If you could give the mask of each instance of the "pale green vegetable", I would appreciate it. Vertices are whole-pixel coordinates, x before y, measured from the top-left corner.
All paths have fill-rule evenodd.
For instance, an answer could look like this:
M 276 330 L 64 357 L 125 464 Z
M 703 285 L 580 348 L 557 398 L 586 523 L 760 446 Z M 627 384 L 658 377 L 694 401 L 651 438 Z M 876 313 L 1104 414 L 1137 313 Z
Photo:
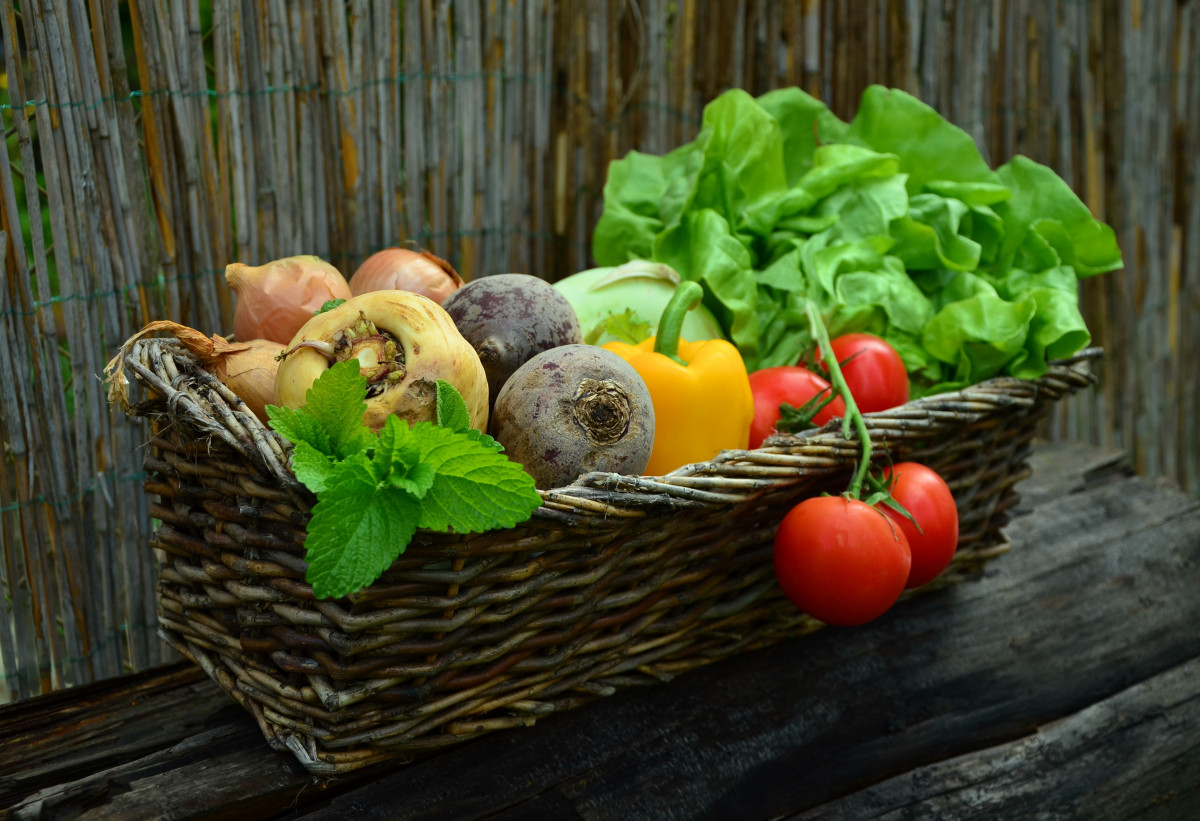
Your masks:
M 666 264 L 641 260 L 634 260 L 618 266 L 592 269 L 569 276 L 553 285 L 575 309 L 582 330 L 583 342 L 600 346 L 611 341 L 638 342 L 654 333 L 662 313 L 681 279 L 678 273 Z M 720 324 L 707 308 L 700 306 L 689 312 L 680 335 L 689 342 L 724 337 Z
M 872 86 L 865 89 L 852 122 L 841 122 L 824 104 L 796 88 L 774 90 L 756 99 L 741 89 L 728 90 L 707 104 L 696 138 L 660 157 L 633 152 L 611 164 L 591 250 L 598 265 L 618 265 L 632 259 L 660 261 L 704 288 L 704 301 L 751 370 L 796 362 L 812 344 L 806 305 L 814 303 L 831 335 L 863 331 L 883 337 L 901 353 L 912 379 L 912 397 L 959 388 L 1001 373 L 1033 379 L 1045 372 L 1048 360 L 1070 356 L 1091 340 L 1078 303 L 1079 280 L 1121 268 L 1122 259 L 1113 228 L 1095 219 L 1070 186 L 1051 169 L 1019 155 L 992 171 L 971 136 L 916 98 L 900 90 Z

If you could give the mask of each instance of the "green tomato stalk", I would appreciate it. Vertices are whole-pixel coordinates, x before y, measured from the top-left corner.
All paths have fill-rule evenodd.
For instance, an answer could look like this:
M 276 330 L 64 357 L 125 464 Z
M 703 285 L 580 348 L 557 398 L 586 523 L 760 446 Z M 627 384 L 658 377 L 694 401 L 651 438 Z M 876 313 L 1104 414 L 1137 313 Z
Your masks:
M 865 421 L 856 404 L 832 349 L 827 330 L 816 307 L 812 301 L 807 301 L 805 310 L 810 322 L 810 328 L 813 339 L 817 342 L 822 359 L 830 375 L 830 382 L 836 391 L 844 400 L 846 411 L 843 421 L 843 436 L 849 440 L 852 424 L 860 440 L 862 456 L 846 495 L 854 499 L 859 499 L 862 487 L 868 475 L 873 448 Z

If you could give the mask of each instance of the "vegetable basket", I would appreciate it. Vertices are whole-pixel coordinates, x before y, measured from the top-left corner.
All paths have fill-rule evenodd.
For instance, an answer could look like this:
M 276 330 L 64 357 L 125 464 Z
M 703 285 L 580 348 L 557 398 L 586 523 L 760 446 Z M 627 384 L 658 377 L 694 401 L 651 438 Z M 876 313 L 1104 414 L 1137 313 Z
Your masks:
M 288 470 L 288 443 L 259 421 L 174 339 L 141 338 L 123 347 L 117 400 L 128 415 L 149 418 L 145 489 L 158 525 L 151 542 L 157 558 L 160 635 L 251 712 L 272 748 L 289 750 L 314 775 L 334 774 L 395 757 L 414 757 L 498 729 L 531 725 L 539 718 L 633 686 L 655 683 L 725 657 L 811 632 L 822 625 L 797 611 L 779 590 L 773 574 L 772 539 L 783 514 L 806 497 L 843 491 L 859 457 L 858 441 L 845 438 L 836 422 L 819 430 L 769 439 L 758 451 L 728 451 L 660 478 L 589 473 L 569 486 L 541 492 L 544 504 L 520 527 L 474 535 L 420 534 L 375 584 L 346 599 L 316 600 L 304 579 L 305 526 L 316 498 Z M 1017 497 L 1014 486 L 1028 474 L 1027 459 L 1039 421 L 1060 397 L 1092 384 L 1095 348 L 1053 365 L 1036 381 L 1002 377 L 865 416 L 877 459 L 922 461 L 946 478 L 960 510 L 960 544 L 953 563 L 938 579 L 908 595 L 967 580 L 1010 546 L 1001 530 Z

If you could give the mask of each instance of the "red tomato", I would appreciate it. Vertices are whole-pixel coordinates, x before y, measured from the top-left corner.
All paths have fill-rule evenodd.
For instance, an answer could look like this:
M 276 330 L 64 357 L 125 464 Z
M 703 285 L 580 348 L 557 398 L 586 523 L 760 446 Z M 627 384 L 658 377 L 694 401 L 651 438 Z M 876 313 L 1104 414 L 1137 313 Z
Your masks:
M 853 333 L 840 336 L 831 341 L 831 348 L 839 363 L 847 362 L 841 368 L 848 387 L 861 412 L 866 413 L 884 410 L 904 404 L 909 400 L 909 379 L 903 360 L 895 349 L 883 339 L 866 333 Z M 853 356 L 852 361 L 845 361 Z
M 786 596 L 803 612 L 829 625 L 857 625 L 873 620 L 889 609 L 903 592 L 911 563 L 910 550 L 903 532 L 877 510 L 862 501 L 835 496 L 809 498 L 797 505 L 784 516 L 774 541 L 774 566 L 777 579 Z
M 801 366 L 778 366 L 760 370 L 750 374 L 749 378 L 754 401 L 754 417 L 751 425 L 749 447 L 753 449 L 760 447 L 763 440 L 774 433 L 780 417 L 780 403 L 787 403 L 798 408 L 823 391 L 833 391 L 828 382 L 817 374 Z M 845 416 L 845 402 L 838 396 L 822 409 L 813 419 L 814 425 L 821 426 L 836 416 Z
M 951 491 L 939 474 L 925 465 L 912 462 L 896 463 L 885 471 L 885 477 L 897 476 L 891 490 L 892 497 L 909 512 L 920 526 L 920 531 L 906 517 L 881 503 L 877 506 L 896 523 L 904 533 L 910 545 L 912 557 L 911 568 L 906 588 L 914 588 L 925 584 L 937 577 L 948 565 L 955 554 L 959 532 L 958 511 Z

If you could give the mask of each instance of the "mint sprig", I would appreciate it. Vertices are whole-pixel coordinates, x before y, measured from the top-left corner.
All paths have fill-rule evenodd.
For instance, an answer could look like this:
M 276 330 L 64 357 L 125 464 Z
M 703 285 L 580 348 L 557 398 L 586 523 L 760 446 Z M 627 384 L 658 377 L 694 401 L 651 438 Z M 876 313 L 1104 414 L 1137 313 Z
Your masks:
M 436 383 L 437 392 L 436 405 L 437 425 L 465 433 L 472 441 L 478 441 L 497 452 L 503 451 L 503 446 L 493 438 L 471 427 L 469 411 L 460 393 L 450 383 L 440 379 Z
M 291 465 L 297 479 L 317 495 L 305 540 L 306 577 L 317 598 L 338 598 L 358 591 L 374 582 L 407 547 L 418 529 L 463 533 L 510 527 L 525 521 L 542 502 L 531 476 L 500 453 L 500 443 L 470 427 L 470 416 L 463 398 L 449 382 L 437 380 L 437 425 L 426 421 L 412 426 L 398 417 L 389 417 L 378 435 L 364 425 L 366 382 L 353 359 L 328 368 L 306 393 L 306 405 L 296 409 L 267 406 L 271 427 L 294 444 Z

